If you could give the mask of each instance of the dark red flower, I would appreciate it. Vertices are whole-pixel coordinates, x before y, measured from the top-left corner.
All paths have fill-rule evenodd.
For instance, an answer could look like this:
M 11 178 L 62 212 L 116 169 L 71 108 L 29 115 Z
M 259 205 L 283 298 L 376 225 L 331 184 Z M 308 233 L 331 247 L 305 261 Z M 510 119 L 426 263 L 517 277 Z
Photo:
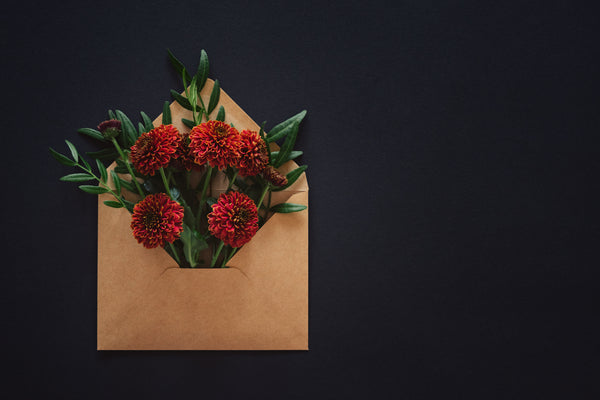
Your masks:
M 261 173 L 268 164 L 269 160 L 266 143 L 257 132 L 246 130 L 240 131 L 241 143 L 239 150 L 240 156 L 238 162 L 238 168 L 241 176 L 253 176 Z
M 279 187 L 284 186 L 289 182 L 286 176 L 282 174 L 274 167 L 269 165 L 263 171 L 263 177 L 268 181 L 274 185 Z
M 154 248 L 159 246 L 163 246 L 166 242 L 172 243 L 178 238 L 183 230 L 183 221 L 184 209 L 180 204 L 172 200 L 165 193 L 157 193 L 146 197 L 135 205 L 133 210 L 131 226 L 135 239 L 147 248 Z
M 207 162 L 213 167 L 217 167 L 221 170 L 229 166 L 236 166 L 239 156 L 239 149 L 241 142 L 240 134 L 237 130 L 224 122 L 212 120 L 201 124 L 193 128 L 189 135 L 190 139 L 190 147 L 195 157 L 196 163 L 201 165 Z
M 105 139 L 111 139 L 118 136 L 121 132 L 121 122 L 118 120 L 113 119 L 104 121 L 98 125 L 98 129 L 101 133 Z
M 172 125 L 161 125 L 147 132 L 142 134 L 131 148 L 130 159 L 137 171 L 145 175 L 153 175 L 162 167 L 167 166 L 178 149 L 181 138 L 177 129 Z
M 208 219 L 209 229 L 212 235 L 223 241 L 224 243 L 233 247 L 240 247 L 249 241 L 254 236 L 258 229 L 258 212 L 255 203 L 245 194 L 238 192 L 230 192 L 221 194 L 217 202 L 212 207 L 212 212 L 208 214 Z
M 185 170 L 189 171 L 193 169 L 198 170 L 202 167 L 195 162 L 195 157 L 190 146 L 189 133 L 180 133 L 181 140 L 178 147 L 176 152 L 171 160 L 171 165 L 176 168 L 180 170 Z

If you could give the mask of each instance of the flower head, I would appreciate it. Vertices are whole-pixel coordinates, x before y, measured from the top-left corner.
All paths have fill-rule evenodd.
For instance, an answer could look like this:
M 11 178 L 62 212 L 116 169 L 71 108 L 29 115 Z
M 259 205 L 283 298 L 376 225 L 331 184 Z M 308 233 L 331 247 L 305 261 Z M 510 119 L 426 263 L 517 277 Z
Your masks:
M 104 121 L 98 125 L 98 129 L 101 133 L 105 139 L 111 139 L 118 136 L 121 132 L 121 122 L 118 120 L 113 119 Z
M 198 170 L 202 167 L 195 162 L 195 157 L 190 145 L 189 133 L 180 133 L 180 139 L 179 145 L 176 152 L 171 160 L 171 165 L 176 168 L 180 170 L 185 170 L 190 171 L 193 169 Z
M 263 171 L 263 177 L 272 184 L 279 187 L 284 186 L 289 182 L 286 176 L 282 174 L 274 167 L 269 165 Z
M 223 241 L 224 243 L 233 247 L 239 247 L 251 240 L 258 229 L 258 212 L 255 203 L 245 194 L 238 192 L 231 192 L 221 194 L 216 204 L 212 205 L 212 212 L 208 214 L 208 219 L 209 229 L 212 235 Z
M 142 134 L 131 148 L 130 159 L 137 171 L 145 175 L 149 175 L 153 176 L 161 167 L 167 166 L 178 149 L 181 138 L 177 129 L 172 125 L 161 125 L 147 132 Z
M 172 243 L 178 238 L 183 230 L 183 221 L 184 209 L 180 204 L 172 200 L 165 193 L 158 193 L 149 195 L 135 205 L 133 210 L 131 226 L 135 239 L 147 248 L 154 248 L 159 246 L 163 246 L 166 242 Z
M 240 131 L 241 143 L 239 149 L 240 157 L 238 161 L 238 167 L 241 176 L 252 176 L 257 175 L 262 172 L 264 168 L 268 165 L 269 158 L 265 141 L 261 138 L 257 132 L 246 130 Z
M 237 161 L 239 157 L 239 148 L 241 143 L 241 139 L 237 130 L 224 122 L 212 120 L 201 124 L 193 128 L 189 135 L 190 139 L 190 147 L 195 157 L 196 163 L 201 165 L 207 162 L 213 167 L 217 167 L 222 170 L 228 166 L 232 166 L 237 165 Z

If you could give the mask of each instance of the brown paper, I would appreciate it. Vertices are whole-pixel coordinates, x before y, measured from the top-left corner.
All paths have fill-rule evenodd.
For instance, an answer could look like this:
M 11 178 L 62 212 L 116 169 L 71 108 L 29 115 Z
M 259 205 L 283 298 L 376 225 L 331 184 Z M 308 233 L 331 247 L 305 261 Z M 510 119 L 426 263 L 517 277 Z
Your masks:
M 162 248 L 148 250 L 136 242 L 130 228 L 131 215 L 125 210 L 109 208 L 102 203 L 111 197 L 107 194 L 99 196 L 98 211 L 98 319 L 97 350 L 308 350 L 308 210 L 295 213 L 273 215 L 256 234 L 227 264 L 229 268 L 217 269 L 180 269 Z M 214 112 L 223 104 L 226 111 L 226 122 L 234 124 L 238 130 L 247 129 L 258 131 L 260 127 L 221 89 L 220 101 Z M 308 206 L 308 186 L 304 173 L 289 189 L 273 193 L 272 204 L 288 201 Z M 173 103 L 171 109 L 173 124 L 182 131 L 190 130 L 181 123 L 181 118 L 192 119 L 189 111 Z M 213 196 L 226 188 L 226 180 L 218 175 L 212 186 Z M 206 105 L 214 83 L 210 79 L 201 93 Z M 298 166 L 291 160 L 280 169 L 284 173 Z M 161 120 L 160 115 L 153 123 L 158 126 Z

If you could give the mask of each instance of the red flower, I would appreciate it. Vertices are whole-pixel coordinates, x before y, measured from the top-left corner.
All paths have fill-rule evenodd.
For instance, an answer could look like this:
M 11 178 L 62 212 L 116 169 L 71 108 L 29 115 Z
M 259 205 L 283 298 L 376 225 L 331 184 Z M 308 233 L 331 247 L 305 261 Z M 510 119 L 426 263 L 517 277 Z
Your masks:
M 142 134 L 131 148 L 130 159 L 137 171 L 145 175 L 153 175 L 162 167 L 167 166 L 178 149 L 181 138 L 177 129 L 172 125 L 161 125 L 148 132 Z
M 227 167 L 236 165 L 239 157 L 239 148 L 241 143 L 241 139 L 237 130 L 224 122 L 212 120 L 201 124 L 193 128 L 189 135 L 190 139 L 190 147 L 195 157 L 196 163 L 201 165 L 207 162 L 213 167 L 217 167 L 221 170 Z
M 166 242 L 172 243 L 178 238 L 183 230 L 183 221 L 184 209 L 180 204 L 172 200 L 165 193 L 157 193 L 146 197 L 135 205 L 133 210 L 131 226 L 135 239 L 147 248 L 154 248 L 159 246 L 163 246 Z
M 189 145 L 190 144 L 189 133 L 181 133 L 180 136 L 181 140 L 175 154 L 171 160 L 171 165 L 176 168 L 180 170 L 185 170 L 189 171 L 193 169 L 198 170 L 202 167 L 195 162 L 195 157 Z
M 208 214 L 209 229 L 212 235 L 223 241 L 224 243 L 233 247 L 240 247 L 252 239 L 258 228 L 258 212 L 255 203 L 245 194 L 238 192 L 230 192 L 221 194 L 216 204 L 212 205 L 212 212 Z
M 240 157 L 238 161 L 238 167 L 241 176 L 253 176 L 262 172 L 264 168 L 268 165 L 269 159 L 265 142 L 257 132 L 246 130 L 240 131 L 241 143 L 239 149 Z

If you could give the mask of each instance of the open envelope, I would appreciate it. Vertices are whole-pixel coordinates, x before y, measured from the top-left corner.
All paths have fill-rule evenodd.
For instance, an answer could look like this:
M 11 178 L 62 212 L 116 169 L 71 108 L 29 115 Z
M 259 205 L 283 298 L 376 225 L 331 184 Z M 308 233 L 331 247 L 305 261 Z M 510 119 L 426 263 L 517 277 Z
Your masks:
M 99 196 L 98 215 L 98 309 L 97 350 L 308 350 L 308 210 L 294 213 L 273 215 L 256 234 L 252 240 L 241 248 L 223 269 L 182 269 L 160 248 L 149 250 L 136 242 L 130 228 L 131 215 L 124 209 L 112 209 L 102 203 L 111 197 L 106 194 Z M 222 89 L 219 104 L 226 109 L 226 122 L 234 124 L 236 128 L 259 131 L 259 127 Z M 308 205 L 308 186 L 304 173 L 294 184 L 285 190 L 273 193 L 272 204 L 287 202 Z M 191 119 L 191 113 L 174 102 L 171 107 L 173 124 L 181 131 L 190 130 L 181 123 L 181 118 Z M 226 188 L 226 179 L 217 177 L 213 182 L 212 193 L 217 195 Z M 206 105 L 214 83 L 209 79 L 201 93 Z M 285 174 L 298 166 L 291 161 L 279 169 Z M 155 126 L 161 122 L 160 115 L 154 122 Z

